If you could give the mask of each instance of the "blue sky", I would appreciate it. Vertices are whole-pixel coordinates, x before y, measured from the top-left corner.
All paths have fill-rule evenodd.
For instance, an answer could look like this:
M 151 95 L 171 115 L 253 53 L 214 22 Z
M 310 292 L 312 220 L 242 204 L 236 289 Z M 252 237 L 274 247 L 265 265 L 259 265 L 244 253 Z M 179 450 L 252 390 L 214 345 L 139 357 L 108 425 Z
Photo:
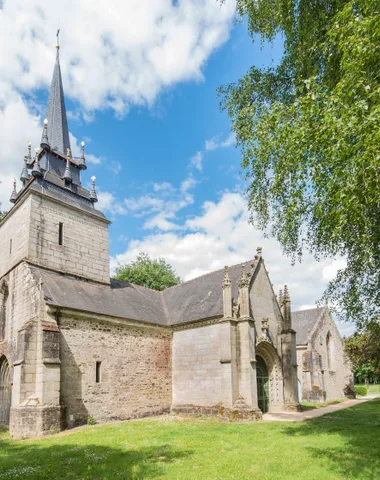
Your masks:
M 247 71 L 252 61 L 257 65 L 268 65 L 278 58 L 281 51 L 281 41 L 262 49 L 258 41 L 253 46 L 244 24 L 236 24 L 232 30 L 230 40 L 214 52 L 202 71 L 204 79 L 177 84 L 161 94 L 151 108 L 132 106 L 126 117 L 119 119 L 112 111 L 98 112 L 91 123 L 70 121 L 71 132 L 78 138 L 91 138 L 88 149 L 102 159 L 100 165 L 92 165 L 83 177 L 88 182 L 93 173 L 98 179 L 98 189 L 110 192 L 121 202 L 124 197 L 136 198 L 154 193 L 154 184 L 170 183 L 175 189 L 187 178 L 192 177 L 196 183 L 192 190 L 194 202 L 177 212 L 176 221 L 197 215 L 204 201 L 216 201 L 224 191 L 244 188 L 240 174 L 240 156 L 233 140 L 228 114 L 220 111 L 217 90 L 219 86 L 234 81 Z M 111 256 L 121 252 L 129 239 L 141 238 L 147 233 L 142 217 L 115 214 L 110 208 L 107 213 L 113 222 L 110 228 L 111 238 Z M 75 111 L 76 105 L 67 100 L 68 110 Z M 224 142 L 226 146 L 215 147 Z M 198 168 L 193 164 L 198 160 Z M 205 150 L 207 141 L 209 150 Z
M 163 256 L 172 264 L 182 279 L 186 280 L 219 268 L 253 258 L 257 246 L 263 246 L 263 253 L 275 290 L 288 283 L 294 309 L 313 307 L 327 284 L 344 262 L 340 259 L 327 259 L 317 262 L 309 255 L 305 255 L 302 265 L 291 266 L 275 239 L 266 239 L 250 225 L 240 168 L 240 154 L 234 143 L 227 114 L 220 111 L 216 90 L 220 86 L 237 80 L 253 64 L 260 67 L 275 64 L 281 56 L 282 44 L 280 38 L 272 45 L 252 44 L 244 23 L 235 23 L 234 1 L 229 0 L 222 6 L 214 0 L 188 0 L 174 3 L 167 0 L 118 0 L 100 1 L 68 0 L 64 4 L 55 0 L 5 0 L 0 6 L 0 140 L 0 201 L 7 206 L 13 175 L 19 176 L 28 139 L 35 145 L 39 143 L 55 56 L 55 31 L 60 26 L 60 56 L 73 154 L 78 153 L 80 140 L 85 140 L 88 169 L 81 178 L 85 186 L 89 186 L 89 178 L 95 174 L 99 198 L 98 206 L 110 219 L 110 253 L 111 267 L 133 260 L 141 250 L 154 257 Z M 340 329 L 347 334 L 352 328 L 346 325 Z

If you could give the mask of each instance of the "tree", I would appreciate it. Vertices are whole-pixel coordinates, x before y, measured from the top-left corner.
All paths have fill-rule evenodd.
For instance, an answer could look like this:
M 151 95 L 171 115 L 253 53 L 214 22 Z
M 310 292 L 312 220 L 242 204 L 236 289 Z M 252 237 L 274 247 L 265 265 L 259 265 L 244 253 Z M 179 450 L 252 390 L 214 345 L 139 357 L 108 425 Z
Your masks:
M 361 333 L 356 333 L 345 340 L 345 350 L 352 364 L 354 373 L 358 376 L 366 378 L 372 377 L 380 374 L 380 324 L 378 324 L 376 328 L 372 325 L 371 332 L 365 331 Z
M 262 41 L 271 41 L 280 34 L 284 40 L 284 54 L 278 66 L 264 69 L 253 67 L 236 83 L 220 87 L 221 108 L 227 110 L 242 154 L 242 167 L 249 185 L 247 191 L 251 222 L 261 229 L 277 238 L 286 254 L 301 261 L 303 252 L 308 250 L 318 259 L 324 256 L 345 256 L 347 265 L 328 286 L 323 297 L 339 307 L 339 316 L 357 323 L 359 327 L 377 320 L 380 316 L 380 50 L 380 2 L 376 0 L 299 0 L 237 0 L 237 11 L 241 17 L 247 17 L 249 33 L 252 37 L 258 34 Z
M 155 259 L 150 258 L 148 254 L 144 253 L 139 253 L 136 260 L 125 265 L 119 265 L 116 269 L 116 274 L 113 278 L 123 281 L 129 282 L 156 290 L 164 290 L 164 289 L 181 283 L 180 277 L 176 275 L 172 266 L 166 262 L 163 258 Z

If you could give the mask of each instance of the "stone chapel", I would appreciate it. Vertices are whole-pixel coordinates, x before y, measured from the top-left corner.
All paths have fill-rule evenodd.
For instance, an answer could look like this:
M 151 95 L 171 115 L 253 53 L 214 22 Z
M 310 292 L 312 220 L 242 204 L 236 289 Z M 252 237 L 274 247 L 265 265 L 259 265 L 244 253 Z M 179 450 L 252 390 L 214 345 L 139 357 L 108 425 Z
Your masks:
M 299 388 L 299 400 L 318 403 L 343 398 L 353 390 L 354 386 L 353 375 L 350 362 L 344 351 L 344 344 L 337 327 L 329 311 L 328 307 L 324 306 L 295 312 L 292 313 L 293 326 L 297 333 L 297 364 Z
M 58 47 L 41 142 L 34 154 L 29 143 L 21 174 L 22 188 L 17 192 L 15 180 L 11 199 L 13 206 L 0 225 L 0 423 L 9 424 L 11 433 L 16 436 L 31 436 L 87 423 L 90 416 L 99 421 L 133 418 L 165 412 L 210 413 L 233 418 L 257 419 L 266 412 L 298 409 L 296 334 L 292 328 L 291 305 L 288 290 L 277 300 L 259 247 L 253 260 L 204 275 L 161 292 L 109 279 L 108 219 L 94 207 L 97 200 L 94 176 L 90 191 L 81 185 L 81 172 L 87 168 L 83 143 L 80 157 L 74 157 L 71 152 L 59 58 Z

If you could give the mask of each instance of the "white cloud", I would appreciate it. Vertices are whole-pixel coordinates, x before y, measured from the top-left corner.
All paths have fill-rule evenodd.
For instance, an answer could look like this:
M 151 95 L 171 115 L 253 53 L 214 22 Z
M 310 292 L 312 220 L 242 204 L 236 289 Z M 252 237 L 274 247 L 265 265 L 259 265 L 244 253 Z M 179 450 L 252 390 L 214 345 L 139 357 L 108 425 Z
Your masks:
M 180 227 L 167 219 L 175 215 L 171 212 L 163 212 L 146 221 L 143 227 L 145 229 L 154 229 L 156 228 L 162 231 L 169 231 L 178 230 Z
M 205 147 L 206 151 L 211 151 L 217 149 L 219 145 L 218 144 L 216 138 L 217 137 L 213 137 L 205 142 Z
M 171 192 L 174 190 L 172 186 L 169 182 L 164 182 L 160 183 L 154 183 L 153 186 L 153 190 L 156 192 L 160 191 Z
M 138 198 L 131 197 L 124 200 L 124 203 L 128 210 L 135 212 L 139 214 L 139 216 L 144 216 L 149 214 L 153 212 L 157 212 L 161 210 L 164 206 L 164 202 L 161 198 L 148 194 L 149 195 L 144 195 Z
M 182 182 L 180 188 L 181 192 L 185 193 L 189 191 L 190 189 L 194 188 L 197 183 L 197 180 L 191 175 L 190 175 Z
M 158 183 L 153 183 L 153 192 L 141 196 L 137 198 L 132 197 L 124 199 L 124 205 L 136 218 L 147 217 L 142 227 L 147 230 L 157 229 L 163 231 L 174 231 L 182 228 L 174 222 L 179 211 L 194 203 L 194 198 L 190 191 L 197 183 L 193 176 L 189 175 L 180 185 L 178 189 L 168 182 Z
M 197 151 L 195 155 L 190 159 L 190 165 L 197 169 L 197 170 L 201 172 L 203 168 L 203 156 L 201 151 Z
M 1 183 L 0 188 L 0 202 L 6 210 L 10 207 L 9 198 L 13 188 L 12 180 L 14 176 L 19 179 L 23 164 L 23 158 L 27 153 L 27 145 L 28 139 L 32 141 L 33 146 L 38 145 L 41 139 L 42 128 L 40 128 L 38 113 L 32 110 L 28 110 L 28 106 L 24 102 L 21 96 L 12 90 L 4 87 L 0 82 L 0 179 Z M 16 188 L 21 189 L 21 184 L 18 180 Z
M 347 264 L 345 260 L 343 259 L 337 259 L 339 260 L 335 260 L 329 265 L 325 266 L 322 273 L 323 273 L 323 279 L 327 282 L 331 281 L 336 275 L 339 270 L 345 268 Z
M 118 214 L 122 215 L 127 213 L 127 210 L 117 201 L 115 197 L 112 193 L 108 192 L 99 191 L 97 194 L 98 199 L 98 203 L 96 205 L 96 209 L 106 213 L 112 214 Z
M 223 141 L 220 144 L 221 147 L 224 148 L 234 145 L 236 142 L 235 134 L 234 133 L 230 133 L 230 135 Z
M 80 141 L 70 132 L 69 134 L 71 150 L 74 157 L 80 157 L 81 155 L 81 141 Z M 101 159 L 92 154 L 87 153 L 85 149 L 85 155 L 86 163 L 93 164 L 99 164 L 101 163 Z M 87 139 L 87 143 L 91 143 L 89 141 L 89 139 Z M 42 131 L 42 126 L 41 128 L 41 133 Z
M 202 69 L 213 51 L 227 40 L 232 26 L 235 9 L 235 0 L 229 0 L 223 5 L 214 0 L 189 0 L 178 2 L 155 0 L 143 2 L 136 0 L 94 0 L 90 2 L 86 0 L 5 0 L 1 2 L 0 17 L 0 126 L 0 182 L 0 202 L 9 207 L 8 199 L 11 193 L 13 176 L 19 177 L 28 139 L 32 141 L 34 146 L 39 144 L 42 130 L 41 126 L 47 102 L 42 105 L 35 104 L 35 94 L 38 89 L 49 89 L 55 58 L 55 29 L 61 25 L 60 56 L 65 94 L 77 102 L 79 111 L 70 111 L 68 117 L 75 121 L 91 122 L 97 109 L 112 108 L 119 117 L 126 113 L 131 105 L 152 105 L 159 94 L 179 82 L 202 79 Z M 87 163 L 99 164 L 101 159 L 86 151 Z M 79 144 L 76 139 L 72 143 L 73 154 L 78 155 Z
M 55 53 L 54 48 L 56 28 L 61 25 L 61 61 L 66 92 L 80 103 L 88 113 L 100 108 L 108 107 L 123 115 L 131 104 L 152 104 L 159 93 L 164 89 L 182 81 L 203 79 L 202 68 L 212 52 L 228 39 L 235 11 L 235 2 L 231 0 L 222 5 L 214 0 L 189 0 L 178 2 L 163 0 L 142 1 L 134 0 L 91 0 L 68 0 L 61 2 L 54 0 L 5 0 L 2 5 L 0 20 L 0 42 L 2 54 L 0 58 L 0 69 L 4 83 L 13 86 L 19 91 L 26 92 L 49 85 Z
M 232 131 L 229 135 L 225 140 L 219 140 L 219 139 L 218 135 L 208 140 L 206 140 L 205 145 L 205 150 L 208 151 L 212 151 L 221 148 L 226 148 L 231 146 L 235 144 L 236 142 L 235 135 Z
M 197 217 L 185 220 L 182 225 L 178 223 L 171 229 L 170 224 L 162 225 L 163 232 L 148 235 L 141 239 L 131 239 L 125 251 L 111 258 L 111 267 L 134 260 L 139 252 L 143 251 L 154 257 L 164 257 L 185 281 L 208 272 L 221 268 L 225 265 L 231 265 L 254 258 L 257 246 L 262 246 L 264 259 L 276 292 L 286 284 L 288 285 L 294 310 L 307 307 L 311 309 L 320 298 L 328 282 L 326 272 L 337 265 L 337 261 L 330 260 L 316 261 L 309 255 L 305 255 L 301 264 L 291 265 L 290 259 L 284 256 L 277 241 L 273 239 L 264 239 L 261 233 L 248 223 L 248 213 L 246 207 L 246 201 L 240 193 L 224 192 L 217 202 L 206 201 L 203 205 L 203 211 Z M 341 331 L 349 332 L 353 329 L 346 325 L 340 325 Z

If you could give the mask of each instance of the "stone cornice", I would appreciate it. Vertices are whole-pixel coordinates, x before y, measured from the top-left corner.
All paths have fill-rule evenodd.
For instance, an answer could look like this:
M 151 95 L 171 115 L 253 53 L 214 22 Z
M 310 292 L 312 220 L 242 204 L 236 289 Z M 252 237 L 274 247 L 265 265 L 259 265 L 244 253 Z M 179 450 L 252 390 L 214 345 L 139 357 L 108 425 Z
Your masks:
M 197 328 L 216 324 L 217 323 L 223 323 L 227 321 L 230 321 L 232 319 L 226 319 L 222 317 L 218 316 L 219 317 L 214 317 L 206 319 L 196 320 L 194 321 L 181 324 L 172 325 L 171 328 L 172 328 L 174 332 L 184 330 Z
M 119 317 L 115 317 L 104 314 L 98 314 L 90 312 L 48 305 L 48 313 L 51 315 L 55 315 L 58 319 L 61 317 L 75 319 L 96 320 L 101 322 L 135 328 L 141 328 L 171 332 L 172 328 L 170 326 L 154 324 L 142 321 Z M 59 319 L 58 324 L 59 326 Z

